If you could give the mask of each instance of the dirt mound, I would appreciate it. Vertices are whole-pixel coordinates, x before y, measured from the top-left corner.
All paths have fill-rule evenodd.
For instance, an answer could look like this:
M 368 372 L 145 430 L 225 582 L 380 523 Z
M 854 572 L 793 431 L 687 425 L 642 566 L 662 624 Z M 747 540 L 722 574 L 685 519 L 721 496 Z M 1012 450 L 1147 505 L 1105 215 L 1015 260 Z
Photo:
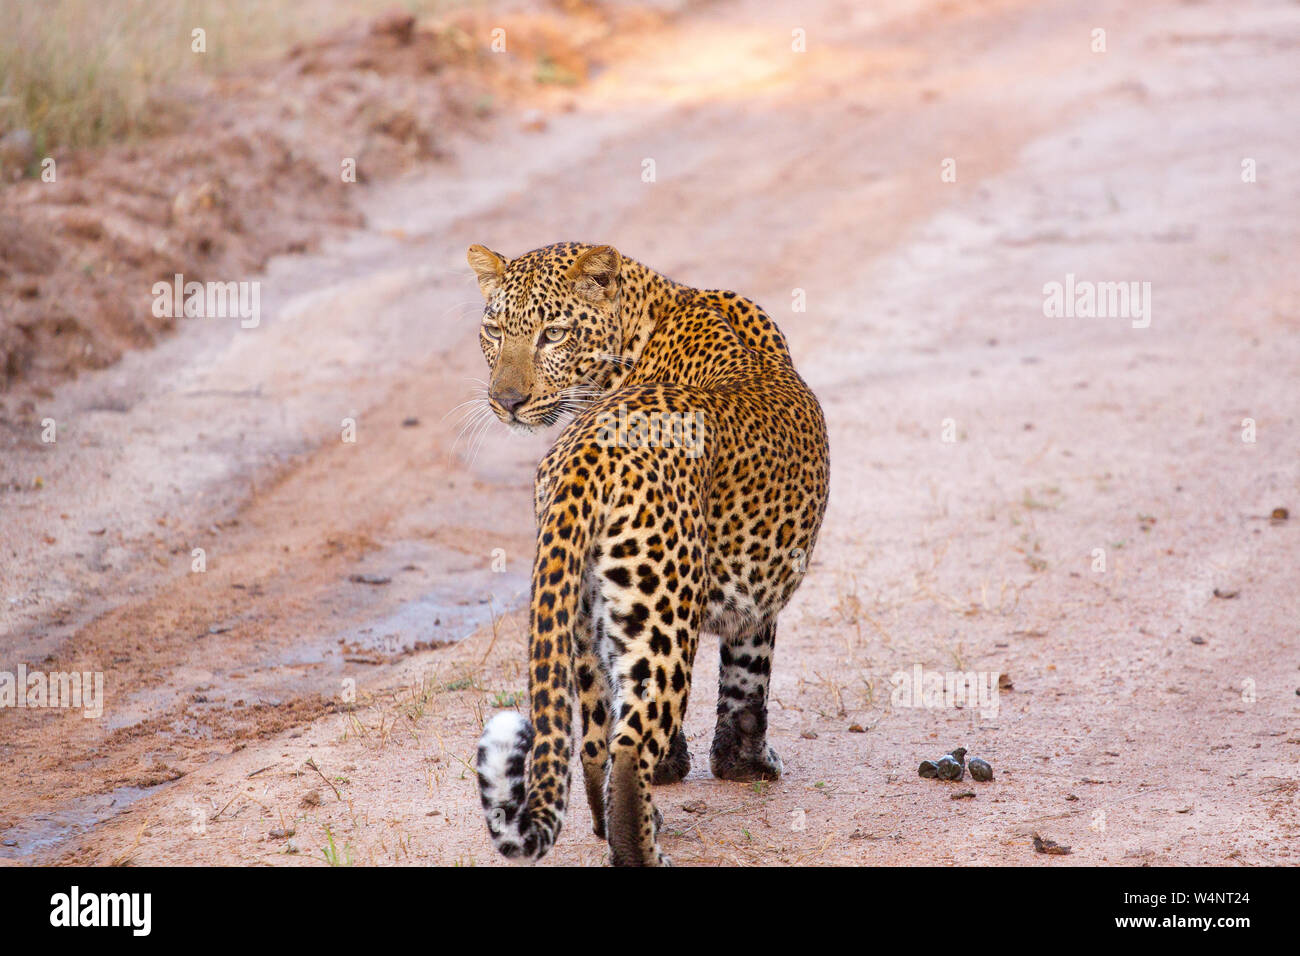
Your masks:
M 37 387 L 115 362 L 126 349 L 148 346 L 175 326 L 177 319 L 153 315 L 153 284 L 183 274 L 186 281 L 245 281 L 273 255 L 310 250 L 332 230 L 361 224 L 350 194 L 354 184 L 388 178 L 446 155 L 449 137 L 472 129 L 505 102 L 546 101 L 586 78 L 595 65 L 588 51 L 600 37 L 660 22 L 663 14 L 573 2 L 505 13 L 466 11 L 434 24 L 398 11 L 347 26 L 255 70 L 166 93 L 166 133 L 145 142 L 54 157 L 53 180 L 28 179 L 0 190 L 0 392 L 25 378 Z

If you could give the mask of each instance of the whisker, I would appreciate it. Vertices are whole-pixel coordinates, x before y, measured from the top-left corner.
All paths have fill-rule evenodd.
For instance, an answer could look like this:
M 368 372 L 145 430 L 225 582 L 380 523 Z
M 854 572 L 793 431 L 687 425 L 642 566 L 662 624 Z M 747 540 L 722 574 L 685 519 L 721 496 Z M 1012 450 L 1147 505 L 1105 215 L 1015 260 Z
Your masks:
M 483 300 L 473 300 L 471 299 L 451 304 L 441 312 L 436 321 L 441 322 L 451 312 L 458 309 L 461 310 L 460 318 L 466 318 L 467 314 L 465 310 L 469 307 L 474 306 Z
M 485 440 L 486 436 L 491 429 L 493 422 L 499 421 L 494 414 L 487 421 L 486 425 L 480 429 L 475 439 L 469 463 L 467 467 L 472 469 Z
M 462 432 L 467 424 L 484 414 L 483 407 L 475 406 L 464 411 L 456 423 Z M 484 403 L 489 413 L 492 409 Z
M 495 414 L 491 411 L 490 406 L 474 410 L 474 414 L 468 418 L 462 426 L 450 450 L 454 453 L 461 440 L 468 434 L 472 436 L 487 418 L 494 418 Z
M 475 396 L 451 408 L 439 421 L 443 421 L 457 410 L 469 405 L 480 403 L 486 404 L 487 400 L 485 396 Z

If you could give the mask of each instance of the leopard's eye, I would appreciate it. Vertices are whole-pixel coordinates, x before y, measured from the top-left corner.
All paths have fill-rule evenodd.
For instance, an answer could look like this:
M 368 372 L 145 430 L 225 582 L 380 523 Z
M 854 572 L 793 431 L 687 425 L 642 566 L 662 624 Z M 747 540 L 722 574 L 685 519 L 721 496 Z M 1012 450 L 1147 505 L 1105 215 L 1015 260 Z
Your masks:
M 554 344 L 560 342 L 568 336 L 570 330 L 567 328 L 553 326 L 545 329 L 543 335 L 544 341 L 550 344 Z
M 501 339 L 501 330 L 497 324 L 485 322 L 481 329 L 487 337 L 495 341 Z

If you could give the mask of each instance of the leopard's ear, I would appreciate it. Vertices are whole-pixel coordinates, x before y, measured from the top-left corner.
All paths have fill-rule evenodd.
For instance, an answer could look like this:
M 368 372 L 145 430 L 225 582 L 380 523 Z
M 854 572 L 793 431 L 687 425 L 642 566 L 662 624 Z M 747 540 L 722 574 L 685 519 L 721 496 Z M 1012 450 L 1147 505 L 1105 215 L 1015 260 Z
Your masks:
M 614 297 L 617 292 L 617 281 L 623 260 L 620 254 L 613 246 L 603 245 L 593 248 L 581 254 L 568 270 L 568 277 L 574 281 L 575 292 L 584 298 L 597 303 Z
M 490 298 L 499 288 L 508 262 L 503 257 L 479 244 L 470 245 L 467 254 L 467 259 L 470 266 L 475 271 L 480 289 L 485 298 Z

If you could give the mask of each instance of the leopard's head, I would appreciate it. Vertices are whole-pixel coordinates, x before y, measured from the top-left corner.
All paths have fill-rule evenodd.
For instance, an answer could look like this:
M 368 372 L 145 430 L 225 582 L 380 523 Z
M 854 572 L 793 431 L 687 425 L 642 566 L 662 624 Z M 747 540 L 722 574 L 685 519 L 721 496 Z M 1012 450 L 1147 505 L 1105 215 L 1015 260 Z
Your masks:
M 577 411 L 605 390 L 622 348 L 619 289 L 622 258 L 614 247 L 564 243 L 535 250 L 510 261 L 477 243 L 469 248 L 467 257 L 487 302 L 480 331 L 480 344 L 491 371 L 488 393 L 489 407 L 504 424 L 529 431 L 555 422 L 562 413 Z

